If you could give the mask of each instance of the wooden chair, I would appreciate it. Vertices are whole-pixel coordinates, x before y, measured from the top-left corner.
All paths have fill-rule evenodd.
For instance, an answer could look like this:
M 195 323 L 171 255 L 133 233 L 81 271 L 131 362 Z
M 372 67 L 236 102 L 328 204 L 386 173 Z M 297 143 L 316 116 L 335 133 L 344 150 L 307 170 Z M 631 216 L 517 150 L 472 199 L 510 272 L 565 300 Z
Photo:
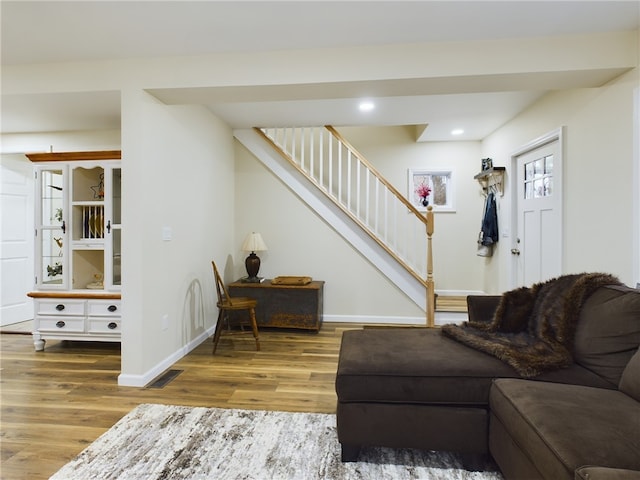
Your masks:
M 222 332 L 224 322 L 230 330 L 229 317 L 229 312 L 244 310 L 248 311 L 249 318 L 256 344 L 256 350 L 260 352 L 260 347 L 258 330 L 255 312 L 257 301 L 254 299 L 246 297 L 230 297 L 218 270 L 216 264 L 212 261 L 217 293 L 217 306 L 219 310 L 218 318 L 213 339 L 214 345 L 213 350 L 214 355 Z

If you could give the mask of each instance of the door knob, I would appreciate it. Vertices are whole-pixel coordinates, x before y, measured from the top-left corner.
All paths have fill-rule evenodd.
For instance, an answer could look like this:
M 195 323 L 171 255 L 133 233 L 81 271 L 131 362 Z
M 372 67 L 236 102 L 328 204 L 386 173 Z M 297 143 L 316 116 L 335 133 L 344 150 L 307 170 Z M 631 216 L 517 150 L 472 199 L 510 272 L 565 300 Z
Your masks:
M 512 248 L 514 249 L 511 249 L 511 253 L 514 255 L 520 255 L 520 250 L 516 248 Z

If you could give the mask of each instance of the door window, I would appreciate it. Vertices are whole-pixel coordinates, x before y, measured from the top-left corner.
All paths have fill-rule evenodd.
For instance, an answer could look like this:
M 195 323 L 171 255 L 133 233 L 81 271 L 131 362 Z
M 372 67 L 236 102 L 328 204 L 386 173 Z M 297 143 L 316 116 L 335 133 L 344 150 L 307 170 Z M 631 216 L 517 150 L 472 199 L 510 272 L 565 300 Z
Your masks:
M 524 163 L 524 199 L 531 199 L 551 196 L 553 193 L 553 155 L 548 155 Z

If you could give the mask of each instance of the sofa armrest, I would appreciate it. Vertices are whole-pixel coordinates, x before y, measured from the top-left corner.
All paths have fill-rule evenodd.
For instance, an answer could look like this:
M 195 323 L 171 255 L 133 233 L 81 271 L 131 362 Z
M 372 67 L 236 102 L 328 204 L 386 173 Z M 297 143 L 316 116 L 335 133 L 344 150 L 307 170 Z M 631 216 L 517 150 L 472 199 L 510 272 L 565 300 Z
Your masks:
M 640 480 L 640 471 L 594 466 L 584 466 L 577 469 L 574 474 L 574 480 Z
M 467 305 L 469 321 L 479 323 L 483 322 L 488 323 L 493 319 L 493 316 L 501 298 L 499 295 L 469 295 L 467 298 Z

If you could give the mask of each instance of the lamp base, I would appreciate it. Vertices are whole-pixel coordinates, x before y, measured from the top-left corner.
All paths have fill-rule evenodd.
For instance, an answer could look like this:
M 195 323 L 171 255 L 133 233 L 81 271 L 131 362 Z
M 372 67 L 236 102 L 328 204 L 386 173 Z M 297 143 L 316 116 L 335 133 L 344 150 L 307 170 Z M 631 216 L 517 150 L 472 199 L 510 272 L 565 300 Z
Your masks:
M 251 252 L 249 256 L 245 260 L 245 265 L 248 277 L 252 279 L 257 277 L 261 262 L 259 257 L 254 253 L 256 252 Z
M 259 277 L 255 276 L 257 277 L 245 277 L 241 278 L 241 282 L 244 283 L 261 283 L 265 281 L 264 277 Z

